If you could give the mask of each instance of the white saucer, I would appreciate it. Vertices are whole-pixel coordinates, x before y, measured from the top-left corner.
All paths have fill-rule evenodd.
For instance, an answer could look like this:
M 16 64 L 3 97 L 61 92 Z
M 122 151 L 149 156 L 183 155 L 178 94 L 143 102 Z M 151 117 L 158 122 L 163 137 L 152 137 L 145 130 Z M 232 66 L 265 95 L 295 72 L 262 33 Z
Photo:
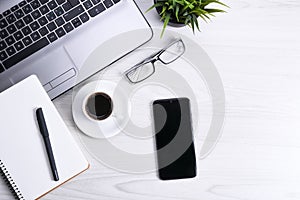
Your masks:
M 88 136 L 95 138 L 106 138 L 114 136 L 121 132 L 127 121 L 128 109 L 129 106 L 128 99 L 125 95 L 120 88 L 115 88 L 118 86 L 113 82 L 107 81 L 102 80 L 100 81 L 95 81 L 88 83 L 79 89 L 73 100 L 72 109 L 73 118 L 77 126 L 82 132 Z M 95 92 L 102 92 L 107 94 L 111 97 L 113 104 L 113 110 L 111 115 L 107 118 L 103 120 L 96 120 L 89 117 L 85 114 L 82 108 L 85 101 L 86 97 Z

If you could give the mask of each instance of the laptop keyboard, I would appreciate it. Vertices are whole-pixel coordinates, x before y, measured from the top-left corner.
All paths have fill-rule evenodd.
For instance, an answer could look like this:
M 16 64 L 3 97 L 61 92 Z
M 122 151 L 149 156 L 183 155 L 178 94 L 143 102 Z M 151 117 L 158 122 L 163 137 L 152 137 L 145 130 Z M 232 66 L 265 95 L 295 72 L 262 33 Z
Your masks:
M 74 30 L 91 19 L 119 2 L 121 0 L 25 0 L 7 10 L 0 15 L 0 73 L 1 73 L 10 68 L 19 62 Z

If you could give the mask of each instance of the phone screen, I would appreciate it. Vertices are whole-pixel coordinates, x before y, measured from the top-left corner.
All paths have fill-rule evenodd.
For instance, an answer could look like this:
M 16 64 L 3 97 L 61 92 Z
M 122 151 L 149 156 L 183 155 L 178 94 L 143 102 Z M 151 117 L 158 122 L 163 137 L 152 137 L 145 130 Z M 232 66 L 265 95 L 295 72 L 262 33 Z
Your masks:
M 175 99 L 163 99 L 154 101 L 153 106 L 155 133 L 156 147 L 157 153 L 158 171 L 160 179 L 165 180 L 188 178 L 196 177 L 196 160 L 192 129 L 191 120 L 191 116 L 189 99 L 185 98 L 177 98 Z

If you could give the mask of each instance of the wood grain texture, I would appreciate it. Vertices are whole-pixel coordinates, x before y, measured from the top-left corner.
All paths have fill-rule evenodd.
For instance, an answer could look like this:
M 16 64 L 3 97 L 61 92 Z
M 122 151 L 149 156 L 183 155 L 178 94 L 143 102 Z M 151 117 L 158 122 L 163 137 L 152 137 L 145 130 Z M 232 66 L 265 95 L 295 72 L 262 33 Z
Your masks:
M 128 200 L 167 200 L 171 199 L 190 200 L 264 200 L 268 199 L 277 200 L 291 200 L 300 199 L 300 94 L 299 90 L 300 82 L 300 1 L 296 0 L 225 0 L 230 7 L 227 14 L 220 14 L 208 24 L 200 22 L 202 31 L 194 36 L 187 27 L 177 29 L 173 29 L 189 36 L 200 44 L 207 52 L 216 65 L 223 80 L 225 88 L 227 104 L 226 119 L 222 137 L 212 154 L 203 160 L 198 160 L 198 174 L 196 179 L 166 182 L 160 181 L 155 173 L 151 173 L 136 175 L 118 172 L 104 166 L 95 160 L 86 152 L 86 155 L 91 164 L 91 169 L 87 172 L 47 195 L 43 200 L 77 200 L 81 199 L 96 200 L 115 200 L 119 199 Z M 72 119 L 71 110 L 72 94 L 70 92 L 53 101 L 74 135 L 79 133 Z M 154 10 L 145 15 L 154 27 L 162 25 Z M 0 179 L 0 199 L 7 200 L 12 199 L 10 193 Z M 151 0 L 137 0 L 138 5 L 144 11 L 153 4 Z

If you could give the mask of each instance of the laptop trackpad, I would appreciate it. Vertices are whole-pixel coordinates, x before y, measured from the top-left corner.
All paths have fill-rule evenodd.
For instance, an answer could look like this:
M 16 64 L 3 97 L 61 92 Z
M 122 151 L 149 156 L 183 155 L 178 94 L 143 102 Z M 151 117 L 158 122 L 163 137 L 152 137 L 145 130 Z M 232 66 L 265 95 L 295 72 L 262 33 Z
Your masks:
M 11 80 L 15 83 L 16 83 L 33 74 L 36 74 L 40 80 L 43 85 L 45 85 L 58 77 L 59 77 L 74 68 L 74 65 L 63 48 L 59 47 L 49 52 L 50 51 L 44 51 L 39 53 L 32 58 L 28 59 L 24 62 L 19 64 L 23 65 L 22 66 L 18 66 L 19 68 L 16 73 L 12 74 Z M 22 67 L 25 66 L 27 67 Z

